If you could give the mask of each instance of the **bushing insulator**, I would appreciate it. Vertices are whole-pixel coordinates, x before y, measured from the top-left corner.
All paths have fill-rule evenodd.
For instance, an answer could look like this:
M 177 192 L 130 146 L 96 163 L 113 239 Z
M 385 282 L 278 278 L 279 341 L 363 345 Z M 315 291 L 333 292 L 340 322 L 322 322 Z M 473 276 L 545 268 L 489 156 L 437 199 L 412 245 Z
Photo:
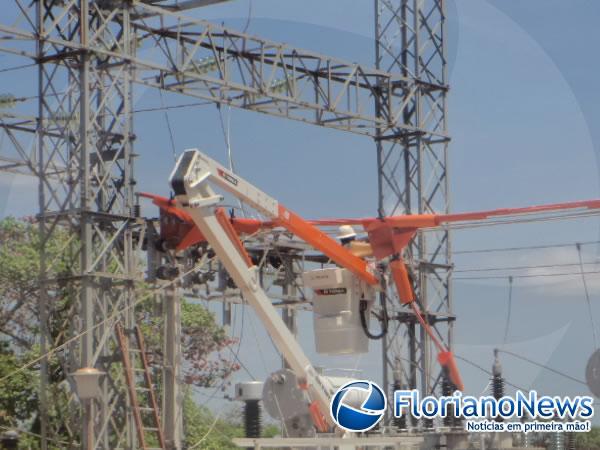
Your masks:
M 245 436 L 248 438 L 256 438 L 260 437 L 261 433 L 261 411 L 260 404 L 259 400 L 245 400 L 244 415 Z

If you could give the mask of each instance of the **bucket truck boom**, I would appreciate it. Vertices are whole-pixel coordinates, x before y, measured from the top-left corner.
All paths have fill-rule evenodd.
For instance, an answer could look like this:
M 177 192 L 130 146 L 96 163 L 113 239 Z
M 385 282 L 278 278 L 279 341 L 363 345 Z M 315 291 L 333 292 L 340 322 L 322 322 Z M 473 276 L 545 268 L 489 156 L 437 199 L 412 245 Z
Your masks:
M 215 193 L 211 186 L 212 183 L 227 190 L 266 216 L 275 219 L 281 216 L 299 226 L 303 225 L 303 220 L 279 205 L 277 201 L 220 165 L 197 150 L 187 150 L 179 159 L 170 179 L 177 203 L 189 214 L 208 242 L 240 290 L 242 295 L 256 312 L 275 344 L 299 379 L 309 398 L 310 410 L 316 427 L 321 431 L 326 431 L 332 424 L 328 411 L 333 388 L 328 381 L 317 373 L 301 347 L 281 318 L 258 282 L 257 272 L 245 250 L 235 230 L 229 221 L 223 209 L 218 207 L 223 197 Z M 334 253 L 338 244 L 326 234 L 311 236 L 329 245 Z M 350 261 L 358 268 L 364 269 L 364 261 L 358 259 Z

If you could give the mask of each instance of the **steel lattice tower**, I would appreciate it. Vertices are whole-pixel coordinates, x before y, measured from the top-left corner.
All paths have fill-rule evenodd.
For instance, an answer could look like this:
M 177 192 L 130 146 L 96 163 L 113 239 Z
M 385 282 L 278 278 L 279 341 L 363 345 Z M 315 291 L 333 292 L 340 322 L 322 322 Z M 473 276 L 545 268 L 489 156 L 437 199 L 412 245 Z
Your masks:
M 376 99 L 376 108 L 379 115 L 388 102 L 401 102 L 406 105 L 396 120 L 399 126 L 378 133 L 376 137 L 380 215 L 423 213 L 447 213 L 449 207 L 447 159 L 448 144 L 446 112 L 447 72 L 444 37 L 445 29 L 445 0 L 375 0 L 376 68 L 392 73 L 399 73 L 410 82 L 391 89 L 401 92 L 401 96 L 396 96 L 387 89 L 382 88 Z M 419 233 L 409 248 L 406 256 L 412 270 L 415 291 L 419 302 L 430 321 L 447 345 L 451 346 L 453 320 L 449 277 L 450 241 L 448 231 Z M 415 322 L 415 316 L 399 308 L 397 298 L 393 294 L 387 297 L 389 312 L 399 321 L 392 321 L 383 345 L 384 383 L 388 390 L 394 381 L 426 393 L 432 392 L 439 380 L 428 337 Z M 410 125 L 413 130 L 407 130 L 405 125 Z
M 115 355 L 114 326 L 117 321 L 130 328 L 133 324 L 134 282 L 139 279 L 134 250 L 134 235 L 139 225 L 134 213 L 133 142 L 131 107 L 131 65 L 125 60 L 96 54 L 86 48 L 96 45 L 131 56 L 136 46 L 129 31 L 129 2 L 112 2 L 109 8 L 103 9 L 101 2 L 75 1 L 62 2 L 37 2 L 37 28 L 39 36 L 55 38 L 54 44 L 40 38 L 37 50 L 39 73 L 38 167 L 39 179 L 40 228 L 43 242 L 48 242 L 59 227 L 67 227 L 71 235 L 68 251 L 70 270 L 60 281 L 71 297 L 70 312 L 64 316 L 62 341 L 89 329 L 59 357 L 65 375 L 81 367 L 95 367 L 106 373 L 98 399 L 83 409 L 81 438 L 86 448 L 104 449 L 135 446 L 135 434 L 131 427 L 119 360 Z M 58 313 L 42 294 L 41 303 L 42 317 L 56 317 Z M 57 280 L 47 279 L 42 266 L 42 293 L 52 290 Z M 63 426 L 75 431 L 77 426 L 71 415 Z M 47 343 L 52 347 L 61 344 L 61 340 Z M 42 405 L 43 415 L 48 406 L 46 398 Z M 60 45 L 61 40 L 70 41 L 69 46 Z M 82 50 L 73 50 L 73 44 L 78 45 Z
M 145 222 L 136 217 L 133 141 L 132 83 L 320 126 L 373 137 L 377 146 L 380 214 L 448 211 L 446 104 L 446 73 L 443 0 L 376 0 L 376 69 L 249 35 L 181 14 L 181 10 L 211 4 L 214 0 L 190 0 L 183 2 L 127 0 L 13 0 L 16 21 L 0 20 L 1 51 L 32 59 L 38 70 L 38 110 L 34 119 L 0 115 L 0 128 L 14 146 L 13 154 L 0 155 L 0 169 L 36 176 L 39 180 L 40 230 L 45 243 L 61 228 L 69 231 L 71 238 L 64 252 L 69 270 L 56 279 L 46 277 L 52 262 L 42 255 L 40 311 L 42 328 L 42 351 L 72 340 L 56 354 L 65 375 L 80 367 L 94 366 L 106 372 L 99 400 L 81 416 L 72 393 L 60 428 L 100 449 L 137 448 L 135 432 L 116 348 L 114 326 L 120 320 L 127 329 L 134 325 L 135 283 L 143 278 L 137 254 L 143 242 Z M 452 319 L 448 274 L 450 244 L 447 232 L 428 232 L 417 236 L 408 253 L 421 305 L 448 345 L 451 341 Z M 388 301 L 392 319 L 384 347 L 386 387 L 396 378 L 429 393 L 436 385 L 430 345 L 411 314 L 400 308 L 392 292 Z M 42 434 L 52 438 L 56 431 L 44 428 L 53 402 L 43 396 L 55 383 L 49 378 L 51 361 L 42 360 Z M 52 305 L 48 294 L 60 288 L 68 292 L 66 305 Z M 30 154 L 19 137 L 34 133 L 37 139 L 36 151 Z M 176 415 L 175 395 L 165 395 L 165 409 Z

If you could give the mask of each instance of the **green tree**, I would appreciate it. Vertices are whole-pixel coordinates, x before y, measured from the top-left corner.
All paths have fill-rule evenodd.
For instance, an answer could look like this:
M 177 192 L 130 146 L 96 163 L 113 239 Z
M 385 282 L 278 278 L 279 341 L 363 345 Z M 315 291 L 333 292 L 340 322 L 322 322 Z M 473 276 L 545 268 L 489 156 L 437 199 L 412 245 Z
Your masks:
M 35 344 L 39 341 L 40 327 L 38 306 L 41 239 L 35 220 L 6 218 L 0 221 L 0 378 L 12 373 L 19 367 L 39 355 Z M 214 315 L 200 304 L 182 301 L 182 341 L 184 364 L 184 381 L 193 386 L 226 389 L 230 375 L 238 369 L 240 365 L 221 354 L 227 347 L 235 343 L 216 322 Z M 35 434 L 39 432 L 38 403 L 39 367 L 33 367 L 9 378 L 0 384 L 0 425 L 20 428 Z M 153 364 L 160 370 L 162 355 L 162 315 L 150 293 L 149 286 L 141 285 L 136 287 L 143 299 L 136 308 L 137 317 L 146 338 L 148 349 L 154 353 Z M 58 441 L 73 440 L 70 431 L 61 425 L 61 420 L 68 414 L 67 403 L 68 387 L 65 382 L 65 377 L 57 358 L 53 357 L 49 359 L 50 373 L 50 384 L 47 395 L 52 399 L 49 414 L 54 423 L 50 428 L 58 431 L 51 437 Z M 59 228 L 45 246 L 49 279 L 59 280 L 77 269 L 72 254 L 77 245 L 76 238 Z M 54 285 L 45 287 L 53 313 L 48 327 L 54 342 L 63 343 L 70 309 L 73 303 L 72 292 L 59 282 Z M 190 443 L 203 430 L 195 425 L 204 420 L 211 420 L 212 414 L 208 409 L 195 405 L 189 393 L 185 403 L 186 436 Z M 240 424 L 228 417 L 219 419 L 217 426 L 220 445 L 212 448 L 223 448 L 232 436 L 243 434 Z M 38 444 L 34 438 L 28 437 L 24 448 L 36 448 Z M 157 381 L 160 385 L 160 371 L 156 369 Z M 58 443 L 56 448 L 65 448 Z
M 32 412 L 36 410 L 38 400 L 36 387 L 38 382 L 38 377 L 35 370 L 26 370 L 20 372 L 9 378 L 3 383 L 0 389 L 0 424 L 4 427 L 14 427 L 20 422 L 31 419 Z M 0 342 L 0 379 L 14 372 L 23 364 L 24 360 L 16 355 L 7 342 Z
M 228 413 L 222 416 L 216 415 L 205 406 L 198 405 L 194 400 L 189 389 L 184 397 L 184 425 L 186 446 L 198 448 L 205 450 L 234 449 L 239 448 L 234 445 L 231 440 L 235 437 L 242 437 L 244 434 L 243 426 Z
M 589 432 L 585 433 L 575 433 L 575 445 L 577 449 L 594 450 L 600 450 L 600 427 L 594 426 Z
M 198 405 L 193 399 L 192 392 L 188 389 L 185 394 L 184 401 L 185 438 L 186 444 L 189 448 L 195 448 L 208 450 L 227 449 L 239 449 L 232 442 L 233 438 L 244 436 L 244 427 L 241 421 L 241 413 L 239 408 L 226 411 L 216 415 L 211 410 L 204 406 Z M 263 424 L 262 437 L 273 437 L 280 434 L 280 427 L 271 423 Z

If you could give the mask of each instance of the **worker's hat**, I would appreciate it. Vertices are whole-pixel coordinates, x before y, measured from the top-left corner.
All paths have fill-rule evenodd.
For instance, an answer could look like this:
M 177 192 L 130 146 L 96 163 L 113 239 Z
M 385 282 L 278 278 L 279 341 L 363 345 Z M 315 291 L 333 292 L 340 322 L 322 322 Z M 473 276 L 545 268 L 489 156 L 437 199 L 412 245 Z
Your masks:
M 338 239 L 346 239 L 354 237 L 356 237 L 356 233 L 352 226 L 348 225 L 341 225 L 338 230 Z

